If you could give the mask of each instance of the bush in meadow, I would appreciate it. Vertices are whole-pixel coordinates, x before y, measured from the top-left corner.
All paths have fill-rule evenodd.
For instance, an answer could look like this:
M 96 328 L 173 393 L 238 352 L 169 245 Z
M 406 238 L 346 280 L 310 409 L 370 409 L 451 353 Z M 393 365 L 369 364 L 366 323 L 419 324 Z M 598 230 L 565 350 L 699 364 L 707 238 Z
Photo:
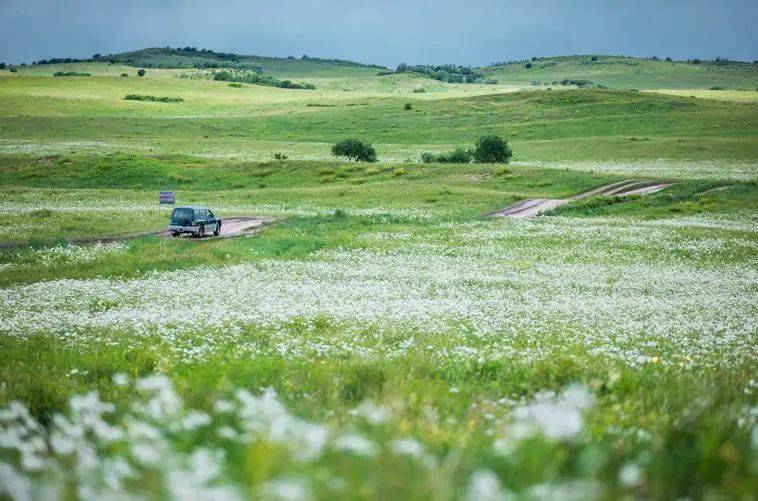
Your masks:
M 473 152 L 473 157 L 476 162 L 481 163 L 507 163 L 512 155 L 512 151 L 508 146 L 506 140 L 498 136 L 492 135 L 486 135 L 478 138 L 476 142 L 476 146 Z
M 372 145 L 355 138 L 350 138 L 336 143 L 332 148 L 332 154 L 336 156 L 340 156 L 348 158 L 349 160 L 369 162 L 376 162 L 377 160 L 376 152 Z
M 146 74 L 146 70 L 144 69 L 140 69 L 137 71 L 137 75 L 140 77 L 142 77 Z

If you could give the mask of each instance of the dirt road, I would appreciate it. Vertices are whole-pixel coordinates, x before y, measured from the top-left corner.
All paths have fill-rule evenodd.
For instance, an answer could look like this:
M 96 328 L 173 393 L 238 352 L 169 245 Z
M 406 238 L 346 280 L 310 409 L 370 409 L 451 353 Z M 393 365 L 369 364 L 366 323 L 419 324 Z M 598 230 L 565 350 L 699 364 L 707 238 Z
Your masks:
M 235 216 L 231 217 L 222 218 L 222 227 L 220 237 L 213 237 L 211 232 L 202 239 L 192 239 L 198 241 L 216 238 L 226 238 L 254 234 L 261 230 L 265 225 L 273 223 L 277 219 L 270 217 L 248 216 Z M 68 243 L 74 245 L 98 242 L 110 242 L 152 235 L 159 235 L 165 237 L 170 237 L 171 235 L 167 229 L 145 232 L 141 232 L 118 235 L 99 237 L 76 238 L 68 239 Z M 14 248 L 27 246 L 29 241 L 14 241 L 10 242 L 0 243 L 0 249 Z M 184 238 L 190 238 L 186 236 Z
M 519 219 L 532 217 L 565 204 L 591 196 L 613 196 L 636 195 L 646 195 L 660 191 L 670 185 L 670 183 L 655 183 L 650 181 L 630 180 L 625 180 L 596 188 L 567 198 L 559 199 L 549 199 L 537 198 L 522 200 L 501 210 L 486 215 L 493 217 L 506 217 L 514 219 Z

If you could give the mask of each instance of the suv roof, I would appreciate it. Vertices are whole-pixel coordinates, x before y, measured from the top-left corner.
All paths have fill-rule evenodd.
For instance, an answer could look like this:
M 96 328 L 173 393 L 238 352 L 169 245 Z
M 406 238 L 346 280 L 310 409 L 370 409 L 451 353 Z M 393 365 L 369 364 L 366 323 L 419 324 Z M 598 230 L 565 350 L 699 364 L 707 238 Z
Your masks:
M 210 210 L 206 207 L 202 206 L 178 206 L 174 208 L 177 209 L 182 209 L 201 210 Z

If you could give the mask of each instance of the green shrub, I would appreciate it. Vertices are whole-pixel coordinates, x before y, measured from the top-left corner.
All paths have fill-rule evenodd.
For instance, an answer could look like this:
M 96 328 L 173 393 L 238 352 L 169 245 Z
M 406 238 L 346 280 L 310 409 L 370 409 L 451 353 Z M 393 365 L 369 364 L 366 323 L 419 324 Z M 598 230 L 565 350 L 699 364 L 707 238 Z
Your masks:
M 240 83 L 236 82 L 233 82 L 228 84 L 229 87 L 237 88 L 241 88 L 244 86 Z
M 458 148 L 449 152 L 436 154 L 428 152 L 421 153 L 421 158 L 424 163 L 470 163 L 473 158 L 473 150 L 469 150 Z
M 274 154 L 274 159 L 280 161 L 287 160 L 288 156 L 287 155 L 280 152 L 278 152 Z
M 70 71 L 65 72 L 61 71 L 59 71 L 54 73 L 53 77 L 70 77 L 77 76 L 86 77 L 91 76 L 89 73 Z
M 498 136 L 492 135 L 486 135 L 478 138 L 476 142 L 476 146 L 473 152 L 473 157 L 476 162 L 483 163 L 507 163 L 512 155 L 512 151 L 507 145 L 507 141 Z
M 416 93 L 424 93 L 427 91 L 423 88 L 419 87 L 420 88 L 416 88 L 411 92 Z
M 153 102 L 171 103 L 182 102 L 185 100 L 179 97 L 160 97 L 149 95 L 130 94 L 126 96 L 125 95 L 124 100 L 144 101 Z
M 241 83 L 245 83 L 275 87 L 291 89 L 316 89 L 315 85 L 308 83 L 299 83 L 288 80 L 280 80 L 270 75 L 263 74 L 262 70 L 252 69 L 243 69 L 223 68 L 225 69 L 214 70 L 210 75 L 213 80 Z M 187 74 L 191 77 L 196 77 L 196 74 Z M 207 73 L 201 74 L 207 76 Z
M 349 160 L 369 162 L 377 162 L 376 150 L 369 144 L 354 138 L 350 138 L 334 144 L 331 151 L 334 156 L 340 156 L 348 158 Z
M 8 70 L 12 73 L 17 73 L 18 69 L 17 71 L 17 68 L 11 68 Z
M 392 175 L 396 177 L 398 177 L 402 176 L 406 174 L 406 171 L 404 167 L 399 167 L 394 170 Z
M 412 107 L 413 109 L 412 103 L 408 102 L 404 104 L 404 110 L 409 111 L 407 110 L 412 110 Z
M 484 83 L 484 76 L 476 70 L 470 67 L 451 65 L 439 65 L 435 66 L 427 65 L 414 65 L 412 66 L 402 63 L 396 68 L 396 73 L 414 73 L 443 82 L 452 83 Z
M 140 69 L 137 71 L 137 75 L 140 77 L 142 77 L 146 74 L 146 70 L 144 69 Z
M 709 89 L 712 90 L 725 90 L 725 88 L 720 86 L 713 86 Z
M 121 73 L 120 77 L 128 77 L 128 74 L 126 73 Z

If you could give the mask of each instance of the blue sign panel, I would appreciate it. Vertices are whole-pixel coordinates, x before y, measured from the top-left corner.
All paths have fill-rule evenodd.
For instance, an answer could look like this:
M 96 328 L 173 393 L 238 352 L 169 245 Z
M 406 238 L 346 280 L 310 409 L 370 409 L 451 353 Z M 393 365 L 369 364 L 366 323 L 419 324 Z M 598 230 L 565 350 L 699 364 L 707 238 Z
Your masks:
M 174 192 L 170 191 L 161 191 L 159 194 L 159 204 L 173 204 L 175 203 L 175 199 Z

